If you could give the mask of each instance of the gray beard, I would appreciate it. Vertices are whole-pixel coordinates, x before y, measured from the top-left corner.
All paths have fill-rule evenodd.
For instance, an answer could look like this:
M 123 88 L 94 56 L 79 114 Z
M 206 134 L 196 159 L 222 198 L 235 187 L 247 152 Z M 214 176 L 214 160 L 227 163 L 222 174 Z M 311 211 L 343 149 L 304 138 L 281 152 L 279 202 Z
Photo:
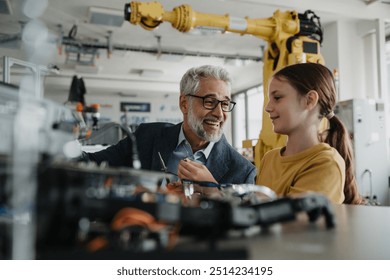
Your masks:
M 203 119 L 200 119 L 195 116 L 192 111 L 192 107 L 190 106 L 188 113 L 188 122 L 189 126 L 193 131 L 195 133 L 201 138 L 206 141 L 213 142 L 217 142 L 220 140 L 223 133 L 223 125 L 221 124 L 220 128 L 217 132 L 213 133 L 208 133 L 204 130 L 203 125 Z

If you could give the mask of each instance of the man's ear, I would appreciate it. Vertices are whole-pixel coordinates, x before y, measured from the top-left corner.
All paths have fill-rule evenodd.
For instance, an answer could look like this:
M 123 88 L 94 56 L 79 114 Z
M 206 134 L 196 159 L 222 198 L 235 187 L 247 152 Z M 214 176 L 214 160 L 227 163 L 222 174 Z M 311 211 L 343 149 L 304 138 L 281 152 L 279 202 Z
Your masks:
M 185 95 L 181 94 L 180 96 L 179 103 L 180 108 L 183 114 L 186 114 L 188 111 L 189 104 L 188 103 L 188 99 Z
M 314 90 L 310 90 L 306 95 L 306 105 L 307 105 L 309 109 L 311 109 L 315 108 L 318 103 L 319 97 L 318 92 Z

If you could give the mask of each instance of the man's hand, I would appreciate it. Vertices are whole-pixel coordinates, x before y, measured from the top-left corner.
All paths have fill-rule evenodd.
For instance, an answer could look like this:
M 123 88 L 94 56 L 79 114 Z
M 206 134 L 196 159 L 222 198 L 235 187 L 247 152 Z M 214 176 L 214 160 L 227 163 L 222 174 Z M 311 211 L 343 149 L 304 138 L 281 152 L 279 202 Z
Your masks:
M 188 159 L 184 159 L 179 162 L 178 169 L 178 177 L 181 179 L 186 179 L 190 181 L 204 181 L 218 183 L 214 178 L 206 166 L 200 163 L 192 161 Z
M 183 195 L 184 194 L 183 189 L 182 182 L 181 182 L 177 182 L 168 183 L 166 186 L 168 193 L 173 194 Z

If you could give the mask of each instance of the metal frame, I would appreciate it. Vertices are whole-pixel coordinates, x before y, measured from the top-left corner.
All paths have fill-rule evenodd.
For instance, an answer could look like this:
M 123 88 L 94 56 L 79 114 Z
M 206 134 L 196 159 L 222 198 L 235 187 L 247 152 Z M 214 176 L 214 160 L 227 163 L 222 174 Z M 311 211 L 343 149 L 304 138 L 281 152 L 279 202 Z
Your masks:
M 34 76 L 35 88 L 34 92 L 36 97 L 42 98 L 43 96 L 43 80 L 42 78 L 43 74 L 48 73 L 50 72 L 49 68 L 45 66 L 35 64 L 17 59 L 5 56 L 3 58 L 3 82 L 8 83 L 12 82 L 11 81 L 11 75 L 10 71 L 12 66 L 15 65 L 23 66 L 32 70 Z

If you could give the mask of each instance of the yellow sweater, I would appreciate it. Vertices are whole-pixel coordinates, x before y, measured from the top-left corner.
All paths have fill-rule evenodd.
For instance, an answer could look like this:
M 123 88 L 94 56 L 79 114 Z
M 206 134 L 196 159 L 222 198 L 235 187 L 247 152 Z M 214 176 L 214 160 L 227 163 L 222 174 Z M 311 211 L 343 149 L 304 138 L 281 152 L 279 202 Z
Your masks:
M 256 184 L 269 187 L 275 191 L 278 195 L 283 196 L 291 194 L 303 193 L 312 191 L 321 193 L 327 196 L 331 202 L 341 204 L 344 200 L 344 195 L 343 191 L 345 182 L 345 163 L 343 159 L 337 151 L 337 150 L 325 143 L 321 143 L 292 156 L 281 156 L 281 148 L 274 149 L 266 153 L 263 158 L 261 164 L 262 168 L 257 175 Z

